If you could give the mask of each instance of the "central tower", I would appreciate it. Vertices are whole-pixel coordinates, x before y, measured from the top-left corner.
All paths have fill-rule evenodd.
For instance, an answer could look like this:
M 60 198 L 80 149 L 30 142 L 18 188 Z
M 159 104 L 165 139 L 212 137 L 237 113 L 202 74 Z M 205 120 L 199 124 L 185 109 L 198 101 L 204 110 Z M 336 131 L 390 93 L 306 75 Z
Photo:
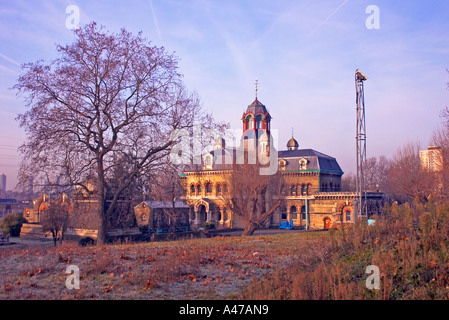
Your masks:
M 258 83 L 256 79 L 256 89 L 255 87 L 256 95 L 255 100 L 248 106 L 242 117 L 243 131 L 241 144 L 243 148 L 248 151 L 252 151 L 255 150 L 261 152 L 265 152 L 269 151 L 270 134 L 271 126 L 271 117 L 265 105 L 264 105 L 257 99 Z

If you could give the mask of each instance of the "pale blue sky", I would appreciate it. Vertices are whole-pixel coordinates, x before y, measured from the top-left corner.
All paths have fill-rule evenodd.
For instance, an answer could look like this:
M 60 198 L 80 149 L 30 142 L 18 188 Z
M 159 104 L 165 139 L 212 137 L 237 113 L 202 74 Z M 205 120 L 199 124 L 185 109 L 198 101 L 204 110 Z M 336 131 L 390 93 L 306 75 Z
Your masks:
M 241 129 L 240 118 L 245 109 L 254 99 L 254 80 L 259 79 L 258 99 L 267 106 L 273 118 L 272 127 L 279 130 L 279 148 L 283 149 L 292 132 L 302 148 L 311 148 L 335 157 L 345 172 L 355 172 L 355 100 L 354 71 L 359 67 L 368 77 L 365 88 L 368 157 L 384 155 L 389 157 L 402 145 L 411 140 L 418 140 L 426 148 L 433 131 L 440 126 L 439 112 L 448 105 L 449 93 L 447 89 L 449 61 L 449 1 L 334 0 L 330 1 L 241 1 L 172 0 L 122 1 L 37 1 L 0 1 L 0 172 L 8 175 L 8 190 L 14 187 L 19 158 L 15 150 L 24 138 L 23 130 L 19 129 L 14 119 L 18 112 L 24 112 L 24 104 L 8 88 L 14 85 L 20 71 L 20 64 L 41 59 L 48 62 L 56 55 L 54 44 L 73 42 L 72 32 L 66 28 L 66 7 L 73 4 L 80 8 L 80 25 L 95 21 L 113 32 L 123 27 L 134 33 L 140 31 L 156 45 L 165 47 L 180 58 L 180 70 L 189 89 L 197 91 L 204 107 L 218 119 L 228 121 L 232 128 Z M 369 5 L 376 5 L 380 11 L 380 29 L 366 29 L 365 22 L 369 15 L 365 11 Z

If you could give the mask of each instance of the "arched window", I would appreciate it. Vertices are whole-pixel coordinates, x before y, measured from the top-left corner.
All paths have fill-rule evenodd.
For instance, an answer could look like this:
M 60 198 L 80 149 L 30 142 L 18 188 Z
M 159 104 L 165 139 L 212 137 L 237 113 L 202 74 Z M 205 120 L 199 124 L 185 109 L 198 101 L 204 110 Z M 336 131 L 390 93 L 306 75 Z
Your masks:
M 195 187 L 193 183 L 190 187 L 190 193 L 191 195 L 195 195 Z
M 216 187 L 216 194 L 219 195 L 222 193 L 221 189 L 221 185 L 219 184 L 217 184 Z
M 279 170 L 281 171 L 285 171 L 286 167 L 286 163 L 287 164 L 285 160 L 281 159 L 280 161 L 279 159 Z
M 291 219 L 297 219 L 297 210 L 296 206 L 292 206 L 290 209 L 290 213 Z
M 207 155 L 206 157 L 205 155 L 204 161 L 204 165 L 205 169 L 212 169 L 213 161 L 213 159 L 211 155 Z
M 299 160 L 299 164 L 300 170 L 307 170 L 308 160 L 304 158 L 302 158 Z
M 229 220 L 228 213 L 228 212 L 227 208 L 223 208 L 223 215 L 222 219 L 223 221 L 227 221 Z
M 305 220 L 306 218 L 306 210 L 305 206 L 302 206 L 301 209 L 300 215 L 302 220 Z
M 281 218 L 282 220 L 286 220 L 287 218 L 287 211 L 285 207 L 283 205 L 281 208 Z
M 307 186 L 304 184 L 302 184 L 301 187 L 301 194 L 303 195 L 307 195 Z
M 248 123 L 247 121 L 248 124 L 247 129 L 254 129 L 254 117 L 250 115 L 249 115 L 247 119 Z
M 228 188 L 227 184 L 223 184 L 223 193 L 226 194 L 228 193 Z
M 297 186 L 296 185 L 292 185 L 291 188 L 291 194 L 292 196 L 296 195 L 297 191 Z
M 351 220 L 351 210 L 347 209 L 345 211 L 345 220 L 348 222 L 352 221 Z
M 201 186 L 199 183 L 196 188 L 197 188 L 197 195 L 200 195 L 202 191 Z
M 211 192 L 212 194 L 212 186 L 210 182 L 207 182 L 205 186 L 206 193 L 210 194 Z
M 261 115 L 257 115 L 255 118 L 255 127 L 256 129 L 260 129 L 262 126 L 262 117 Z

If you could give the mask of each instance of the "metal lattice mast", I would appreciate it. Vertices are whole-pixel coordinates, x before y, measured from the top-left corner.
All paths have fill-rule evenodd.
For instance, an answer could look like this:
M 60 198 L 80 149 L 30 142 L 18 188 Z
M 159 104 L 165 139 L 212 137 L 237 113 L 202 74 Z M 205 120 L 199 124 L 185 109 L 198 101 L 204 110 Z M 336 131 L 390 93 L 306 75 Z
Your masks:
M 366 186 L 365 168 L 366 160 L 366 132 L 365 115 L 364 92 L 364 81 L 368 79 L 358 68 L 355 73 L 356 99 L 357 121 L 356 146 L 357 154 L 357 171 L 356 190 L 359 201 L 359 204 L 357 208 L 357 217 L 367 216 Z

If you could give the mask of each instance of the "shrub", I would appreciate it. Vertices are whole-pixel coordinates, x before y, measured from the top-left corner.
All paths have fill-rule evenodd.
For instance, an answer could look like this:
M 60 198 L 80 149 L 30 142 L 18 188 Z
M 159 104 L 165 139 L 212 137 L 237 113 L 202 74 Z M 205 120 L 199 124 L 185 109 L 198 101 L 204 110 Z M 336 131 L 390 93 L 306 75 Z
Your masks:
M 215 229 L 215 223 L 211 222 L 204 222 L 202 226 L 207 230 L 210 229 Z
M 281 273 L 274 273 L 269 277 L 258 279 L 243 293 L 242 297 L 251 299 L 396 299 L 449 299 L 449 202 L 436 202 L 418 203 L 416 200 L 414 204 L 407 203 L 400 205 L 396 203 L 389 207 L 384 208 L 384 215 L 376 219 L 375 225 L 369 226 L 361 220 L 342 231 L 329 231 L 329 237 L 319 238 L 316 243 L 298 253 L 297 259 Z M 368 265 L 376 265 L 380 270 L 379 289 L 371 290 L 366 287 L 365 281 L 367 277 L 365 270 Z
M 25 218 L 24 218 L 19 214 L 14 214 L 12 213 L 7 215 L 3 218 L 0 226 L 4 234 L 9 234 L 13 237 L 17 237 L 20 235 L 20 231 L 23 224 L 27 222 Z
M 83 247 L 93 245 L 95 245 L 96 241 L 93 238 L 89 237 L 84 237 L 79 240 L 78 244 Z

